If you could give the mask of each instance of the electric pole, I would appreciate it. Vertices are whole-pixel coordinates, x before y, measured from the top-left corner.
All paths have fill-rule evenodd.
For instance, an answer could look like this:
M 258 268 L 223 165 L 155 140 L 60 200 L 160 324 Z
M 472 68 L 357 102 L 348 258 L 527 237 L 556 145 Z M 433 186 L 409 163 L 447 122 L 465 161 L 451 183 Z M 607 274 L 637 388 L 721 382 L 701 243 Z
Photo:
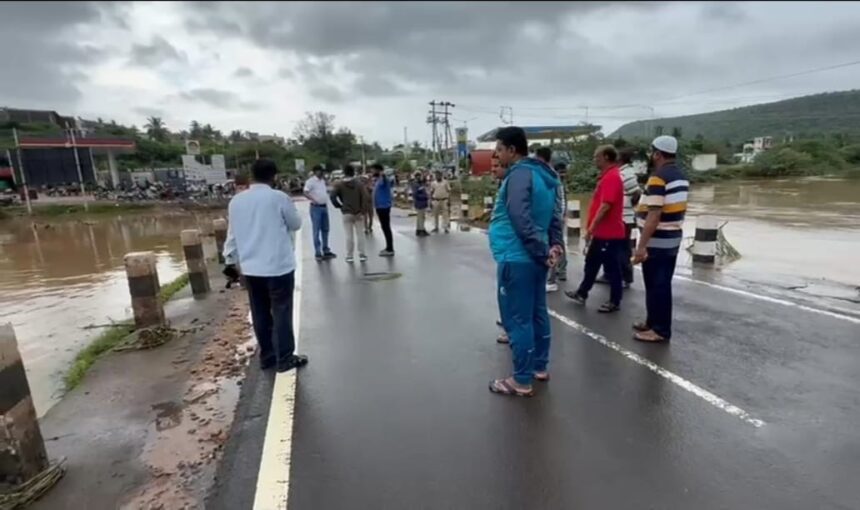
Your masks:
M 500 112 L 499 116 L 502 123 L 509 125 L 513 125 L 513 111 L 512 107 L 508 106 L 500 106 Z M 505 115 L 506 111 L 509 117 L 506 122 Z
M 427 123 L 432 124 L 432 148 L 433 156 L 432 158 L 434 162 L 438 160 L 438 144 L 437 125 L 438 119 L 436 113 L 436 108 L 437 102 L 434 100 L 429 103 L 431 107 L 427 121 Z

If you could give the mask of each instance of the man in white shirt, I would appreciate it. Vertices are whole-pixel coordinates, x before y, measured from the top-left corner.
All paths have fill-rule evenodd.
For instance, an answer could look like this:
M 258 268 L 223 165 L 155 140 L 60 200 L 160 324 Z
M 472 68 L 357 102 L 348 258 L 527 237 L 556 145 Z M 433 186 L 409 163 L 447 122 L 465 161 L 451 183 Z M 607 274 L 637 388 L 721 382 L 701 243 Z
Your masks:
M 294 353 L 295 344 L 292 320 L 296 262 L 293 239 L 302 222 L 295 206 L 287 194 L 272 188 L 277 170 L 273 161 L 259 158 L 252 167 L 253 183 L 247 191 L 238 194 L 231 199 L 228 210 L 228 231 L 223 253 L 226 265 L 225 274 L 237 274 L 236 264 L 239 264 L 245 277 L 254 329 L 259 347 L 261 369 L 276 368 L 279 373 L 306 365 L 309 359 Z
M 431 185 L 431 192 L 432 210 L 435 223 L 435 227 L 433 233 L 439 233 L 439 220 L 441 215 L 443 219 L 444 229 L 445 233 L 449 233 L 450 222 L 449 215 L 450 184 L 441 171 L 435 171 L 435 179 Z
M 329 195 L 322 165 L 316 165 L 313 169 L 314 175 L 306 181 L 303 191 L 304 195 L 310 202 L 310 214 L 313 232 L 313 240 L 316 260 L 321 261 L 337 257 L 330 249 L 328 244 L 329 228 L 329 216 L 327 207 Z

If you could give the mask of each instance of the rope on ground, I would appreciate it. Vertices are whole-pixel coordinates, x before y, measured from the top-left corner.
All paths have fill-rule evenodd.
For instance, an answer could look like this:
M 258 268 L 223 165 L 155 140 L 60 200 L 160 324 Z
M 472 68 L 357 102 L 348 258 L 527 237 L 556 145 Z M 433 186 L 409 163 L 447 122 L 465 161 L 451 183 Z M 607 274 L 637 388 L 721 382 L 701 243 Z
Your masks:
M 52 462 L 50 466 L 26 482 L 14 488 L 9 492 L 0 494 L 0 510 L 18 510 L 24 508 L 37 500 L 53 487 L 65 473 L 64 463 L 66 459 L 62 457 L 59 461 Z

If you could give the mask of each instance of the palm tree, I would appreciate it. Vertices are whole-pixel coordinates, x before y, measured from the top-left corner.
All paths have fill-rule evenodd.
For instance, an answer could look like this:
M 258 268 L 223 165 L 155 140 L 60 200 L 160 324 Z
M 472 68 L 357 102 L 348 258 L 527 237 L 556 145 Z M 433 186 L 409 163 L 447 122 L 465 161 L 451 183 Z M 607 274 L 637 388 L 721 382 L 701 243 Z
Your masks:
M 162 119 L 159 117 L 152 116 L 147 119 L 147 123 L 144 127 L 151 139 L 162 141 L 166 136 L 167 130 Z
M 242 140 L 243 139 L 243 135 L 241 131 L 239 130 L 234 130 L 229 134 L 229 139 L 233 142 L 238 142 Z

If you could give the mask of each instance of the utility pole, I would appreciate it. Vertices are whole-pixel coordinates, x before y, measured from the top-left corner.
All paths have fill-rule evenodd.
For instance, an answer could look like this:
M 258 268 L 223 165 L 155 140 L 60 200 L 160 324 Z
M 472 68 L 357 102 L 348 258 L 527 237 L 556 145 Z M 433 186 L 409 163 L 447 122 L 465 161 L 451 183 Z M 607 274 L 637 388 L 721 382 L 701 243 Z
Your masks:
M 88 211 L 88 203 L 86 197 L 85 183 L 83 178 L 81 165 L 76 143 L 76 140 L 74 132 L 74 128 L 69 128 L 68 131 L 71 139 L 71 143 L 74 154 L 79 181 L 81 194 L 83 201 L 85 211 Z M 92 172 L 95 172 L 94 168 Z
M 431 108 L 427 122 L 432 125 L 432 146 L 433 156 L 432 158 L 434 162 L 438 160 L 438 144 L 437 125 L 438 119 L 436 113 L 436 108 L 437 102 L 434 100 L 429 103 Z
M 443 116 L 443 122 L 445 129 L 444 135 L 445 139 L 445 150 L 443 159 L 443 163 L 450 161 L 448 157 L 449 153 L 448 152 L 452 145 L 453 137 L 450 124 L 449 117 L 453 112 L 449 112 L 449 107 L 454 108 L 455 104 L 445 101 L 440 104 L 444 107 Z
M 500 106 L 500 112 L 499 116 L 502 123 L 508 125 L 513 125 L 513 111 L 512 107 L 508 106 Z M 507 122 L 505 119 L 505 113 L 507 112 L 509 116 Z
M 28 215 L 32 216 L 32 207 L 30 199 L 29 189 L 27 183 L 26 175 L 22 160 L 21 149 L 17 133 L 17 129 L 13 127 L 13 136 L 16 148 L 18 165 L 18 169 L 21 173 L 22 185 L 23 186 Z

